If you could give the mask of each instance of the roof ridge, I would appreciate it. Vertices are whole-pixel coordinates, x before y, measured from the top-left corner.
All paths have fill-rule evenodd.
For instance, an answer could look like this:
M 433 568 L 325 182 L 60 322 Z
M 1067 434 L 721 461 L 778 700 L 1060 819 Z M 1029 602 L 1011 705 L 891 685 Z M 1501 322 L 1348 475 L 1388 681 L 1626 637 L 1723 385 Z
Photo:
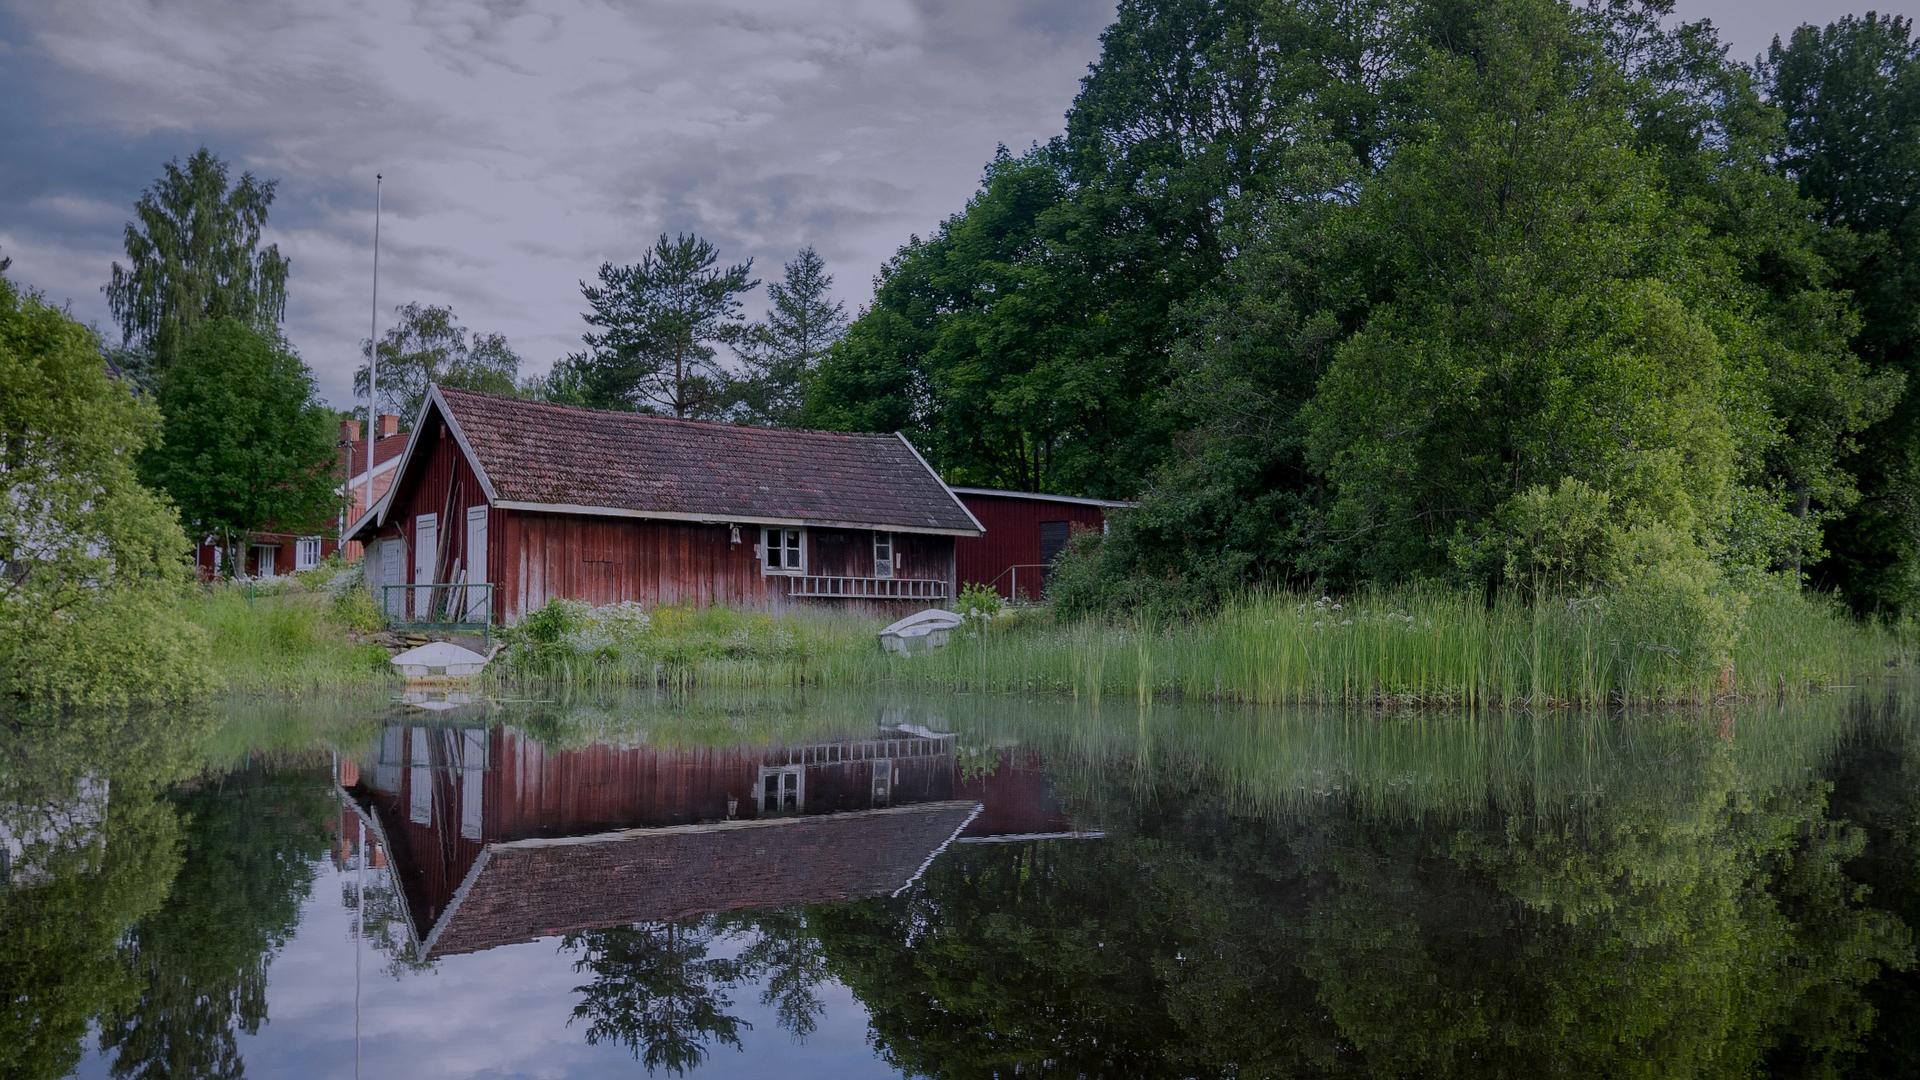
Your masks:
M 730 421 L 674 417 L 651 413 L 597 408 L 531 399 L 511 395 L 432 384 L 442 393 L 485 399 L 511 405 L 592 416 L 601 416 L 683 426 L 738 431 L 761 431 L 785 434 L 820 435 L 854 439 L 894 439 L 895 434 L 888 432 L 852 432 L 823 429 L 755 425 Z

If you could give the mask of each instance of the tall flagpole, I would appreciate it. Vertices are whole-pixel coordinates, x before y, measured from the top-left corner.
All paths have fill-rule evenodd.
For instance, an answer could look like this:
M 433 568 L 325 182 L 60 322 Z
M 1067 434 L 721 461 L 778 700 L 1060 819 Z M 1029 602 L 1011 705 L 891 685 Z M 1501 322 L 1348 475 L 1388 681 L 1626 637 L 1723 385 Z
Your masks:
M 367 437 L 366 509 L 371 510 L 374 502 L 373 489 L 373 476 L 377 418 L 377 370 L 378 270 L 382 175 L 376 173 L 376 221 L 374 237 L 373 281 L 369 344 L 369 393 Z

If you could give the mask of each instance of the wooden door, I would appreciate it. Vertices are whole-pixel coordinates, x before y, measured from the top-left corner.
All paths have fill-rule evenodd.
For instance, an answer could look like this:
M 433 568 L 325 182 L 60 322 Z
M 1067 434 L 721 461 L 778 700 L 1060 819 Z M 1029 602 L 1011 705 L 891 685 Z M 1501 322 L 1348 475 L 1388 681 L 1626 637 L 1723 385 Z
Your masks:
M 429 586 L 436 584 L 433 580 L 438 547 L 437 526 L 437 515 L 429 513 L 416 517 L 413 545 L 413 570 L 412 585 Z M 412 613 L 414 620 L 431 620 L 433 589 L 417 587 L 414 591 Z
M 465 580 L 470 585 L 488 582 L 488 507 L 476 506 L 467 510 L 465 557 L 466 569 Z M 461 606 L 464 610 L 461 622 L 487 622 L 490 609 L 488 590 L 477 588 L 462 589 L 464 595 Z

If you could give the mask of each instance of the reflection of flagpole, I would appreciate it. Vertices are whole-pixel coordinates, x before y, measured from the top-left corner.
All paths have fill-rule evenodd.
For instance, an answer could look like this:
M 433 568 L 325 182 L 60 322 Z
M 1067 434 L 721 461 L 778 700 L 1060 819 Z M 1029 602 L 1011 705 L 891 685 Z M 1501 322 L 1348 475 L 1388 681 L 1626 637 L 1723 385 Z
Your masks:
M 364 872 L 366 860 L 366 831 L 364 818 L 356 814 L 359 842 L 359 855 L 356 865 L 356 927 L 354 948 L 355 970 L 355 1067 L 354 1074 L 357 1079 L 360 1075 L 360 1041 L 361 954 L 363 950 L 364 926 Z

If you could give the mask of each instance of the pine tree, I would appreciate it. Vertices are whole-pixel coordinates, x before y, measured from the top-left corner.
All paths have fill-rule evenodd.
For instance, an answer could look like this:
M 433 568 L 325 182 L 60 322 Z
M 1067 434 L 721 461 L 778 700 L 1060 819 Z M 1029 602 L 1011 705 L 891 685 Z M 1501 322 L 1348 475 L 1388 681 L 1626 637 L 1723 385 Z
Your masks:
M 599 268 L 599 285 L 580 284 L 590 309 L 582 318 L 595 329 L 582 336 L 587 348 L 564 362 L 583 373 L 589 402 L 594 406 L 659 411 L 679 418 L 717 416 L 724 408 L 728 376 L 717 360 L 716 344 L 737 345 L 747 328 L 739 297 L 759 283 L 750 278 L 751 261 L 719 269 L 713 245 L 689 233 L 670 240 L 664 232 L 639 263 L 619 266 L 607 262 Z
M 733 384 L 738 417 L 746 422 L 774 426 L 794 426 L 800 423 L 806 382 L 829 348 L 844 335 L 848 323 L 843 304 L 829 296 L 833 281 L 818 253 L 809 245 L 784 266 L 783 281 L 768 284 L 771 305 L 766 317 L 746 334 L 740 354 L 746 373 Z

